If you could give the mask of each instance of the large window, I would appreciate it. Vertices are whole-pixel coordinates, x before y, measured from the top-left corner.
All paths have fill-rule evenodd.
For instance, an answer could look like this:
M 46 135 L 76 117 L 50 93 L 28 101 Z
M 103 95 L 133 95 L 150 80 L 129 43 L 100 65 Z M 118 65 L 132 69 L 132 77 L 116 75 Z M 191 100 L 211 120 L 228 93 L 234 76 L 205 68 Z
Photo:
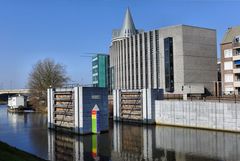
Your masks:
M 232 57 L 232 49 L 228 49 L 224 50 L 224 58 L 228 58 Z
M 233 82 L 233 74 L 226 74 L 224 75 L 225 79 L 224 77 L 225 81 L 226 82 Z
M 165 90 L 168 92 L 173 92 L 174 90 L 174 72 L 173 68 L 174 70 L 173 61 L 173 38 L 171 37 L 169 37 L 164 39 L 164 56 L 165 72 Z
M 233 62 L 231 61 L 227 61 L 229 62 L 224 62 L 224 70 L 232 70 L 233 68 Z

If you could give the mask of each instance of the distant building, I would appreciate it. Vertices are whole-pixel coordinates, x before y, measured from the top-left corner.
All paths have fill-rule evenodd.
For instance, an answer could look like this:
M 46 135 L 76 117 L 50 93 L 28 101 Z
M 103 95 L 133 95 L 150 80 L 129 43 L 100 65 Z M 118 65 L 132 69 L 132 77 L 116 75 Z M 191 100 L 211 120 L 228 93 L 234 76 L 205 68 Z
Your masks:
M 217 70 L 216 31 L 217 30 L 184 25 L 179 25 L 162 28 L 146 32 L 136 29 L 129 9 L 127 9 L 123 25 L 121 29 L 113 31 L 112 40 L 110 48 L 110 65 L 112 78 L 112 85 L 113 89 L 131 89 L 154 88 L 160 88 L 164 89 L 164 93 L 182 94 L 185 86 L 201 85 L 208 92 L 213 93 L 214 88 L 214 84 L 217 80 Z
M 103 54 L 97 54 L 96 56 L 92 57 L 92 83 L 94 87 L 109 87 L 109 55 Z
M 240 94 L 240 26 L 236 26 L 238 27 L 234 27 L 228 28 L 228 29 L 225 34 L 221 44 L 221 66 L 222 82 L 223 94 Z

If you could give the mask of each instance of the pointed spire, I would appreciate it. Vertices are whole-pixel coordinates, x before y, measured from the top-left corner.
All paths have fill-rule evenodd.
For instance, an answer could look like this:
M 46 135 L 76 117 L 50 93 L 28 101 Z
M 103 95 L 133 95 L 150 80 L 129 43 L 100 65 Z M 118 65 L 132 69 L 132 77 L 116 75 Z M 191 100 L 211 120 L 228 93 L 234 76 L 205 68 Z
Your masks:
M 128 37 L 132 35 L 136 34 L 137 30 L 136 29 L 131 15 L 130 10 L 128 7 L 125 15 L 125 18 L 123 23 L 123 27 L 122 25 L 120 36 L 124 37 Z

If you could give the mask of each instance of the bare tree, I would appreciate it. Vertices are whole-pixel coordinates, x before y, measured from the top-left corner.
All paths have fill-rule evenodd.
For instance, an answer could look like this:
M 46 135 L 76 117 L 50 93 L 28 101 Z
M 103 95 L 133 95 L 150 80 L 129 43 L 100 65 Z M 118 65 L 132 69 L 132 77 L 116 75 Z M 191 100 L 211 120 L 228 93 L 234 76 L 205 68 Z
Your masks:
M 69 81 L 69 77 L 66 76 L 66 71 L 63 65 L 54 62 L 53 60 L 49 59 L 45 59 L 37 62 L 33 67 L 32 71 L 29 76 L 29 80 L 28 85 L 30 89 L 31 93 L 30 98 L 30 104 L 35 108 L 41 110 L 45 110 L 47 106 L 47 90 L 50 86 L 53 87 L 60 87 L 62 86 Z

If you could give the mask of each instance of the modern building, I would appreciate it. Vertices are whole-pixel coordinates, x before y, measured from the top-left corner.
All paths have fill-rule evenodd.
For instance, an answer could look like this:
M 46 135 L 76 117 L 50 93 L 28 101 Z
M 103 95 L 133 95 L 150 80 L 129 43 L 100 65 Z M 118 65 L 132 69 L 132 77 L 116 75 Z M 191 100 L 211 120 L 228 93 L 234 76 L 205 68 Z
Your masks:
M 92 82 L 94 87 L 109 87 L 109 55 L 103 54 L 97 54 L 96 56 L 92 57 Z
M 238 27 L 234 27 L 228 28 L 228 29 L 225 34 L 221 44 L 221 66 L 222 82 L 223 94 L 240 94 L 240 26 L 236 26 Z
M 216 30 L 212 29 L 183 25 L 170 26 L 145 32 L 141 30 L 136 29 L 129 9 L 127 9 L 123 25 L 121 29 L 117 30 L 113 30 L 112 40 L 110 48 L 110 65 L 112 78 L 111 79 L 113 83 L 112 85 L 113 89 L 132 89 L 155 88 L 163 88 L 165 93 L 183 94 L 184 88 L 186 86 L 202 85 L 205 89 L 205 91 L 212 93 L 214 88 L 214 82 L 217 81 L 217 71 Z

